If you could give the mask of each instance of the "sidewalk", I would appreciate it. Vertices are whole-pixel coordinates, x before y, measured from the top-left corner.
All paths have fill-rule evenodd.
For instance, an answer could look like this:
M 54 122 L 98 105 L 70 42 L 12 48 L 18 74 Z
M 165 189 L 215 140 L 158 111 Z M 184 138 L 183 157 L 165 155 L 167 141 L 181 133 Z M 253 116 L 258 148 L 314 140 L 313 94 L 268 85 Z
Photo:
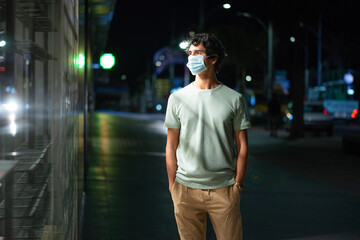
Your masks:
M 360 162 L 359 156 L 345 153 L 343 147 L 341 134 L 336 134 L 332 137 L 328 137 L 324 135 L 316 136 L 310 133 L 306 134 L 304 138 L 293 140 L 288 140 L 288 133 L 284 131 L 279 131 L 277 138 L 270 137 L 268 132 L 262 127 L 253 127 L 249 132 L 249 137 L 250 155 L 267 162 L 304 176 L 330 186 L 335 187 L 340 191 L 343 191 L 350 195 L 360 197 Z
M 243 194 L 242 203 L 244 227 L 244 239 L 301 239 L 305 240 L 316 239 L 360 239 L 360 179 L 359 172 L 360 168 L 358 156 L 344 154 L 341 144 L 341 136 L 336 136 L 331 138 L 325 137 L 306 136 L 301 139 L 289 141 L 285 132 L 279 132 L 279 138 L 272 138 L 267 131 L 260 127 L 253 127 L 249 132 L 249 161 L 246 179 L 246 190 Z

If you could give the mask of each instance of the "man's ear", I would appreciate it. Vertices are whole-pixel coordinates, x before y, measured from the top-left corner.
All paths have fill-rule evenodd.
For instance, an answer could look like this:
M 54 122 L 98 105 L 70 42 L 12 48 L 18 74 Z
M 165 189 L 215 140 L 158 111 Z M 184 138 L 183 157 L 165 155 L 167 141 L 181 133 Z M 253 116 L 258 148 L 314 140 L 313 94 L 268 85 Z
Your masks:
M 215 64 L 216 63 L 218 59 L 218 55 L 216 54 L 214 54 L 211 58 L 212 64 Z

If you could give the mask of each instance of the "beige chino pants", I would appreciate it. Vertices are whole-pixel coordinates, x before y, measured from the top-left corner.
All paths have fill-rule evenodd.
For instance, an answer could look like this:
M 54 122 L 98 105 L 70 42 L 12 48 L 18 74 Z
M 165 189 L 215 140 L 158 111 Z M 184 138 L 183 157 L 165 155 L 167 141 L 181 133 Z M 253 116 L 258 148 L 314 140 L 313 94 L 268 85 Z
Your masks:
M 241 194 L 239 189 L 234 185 L 227 187 L 217 189 L 205 190 L 189 188 L 175 181 L 171 193 L 174 205 L 174 211 L 180 237 L 183 240 L 206 240 L 206 223 L 207 213 L 208 213 L 218 240 L 242 240 L 242 221 L 240 211 L 240 200 Z

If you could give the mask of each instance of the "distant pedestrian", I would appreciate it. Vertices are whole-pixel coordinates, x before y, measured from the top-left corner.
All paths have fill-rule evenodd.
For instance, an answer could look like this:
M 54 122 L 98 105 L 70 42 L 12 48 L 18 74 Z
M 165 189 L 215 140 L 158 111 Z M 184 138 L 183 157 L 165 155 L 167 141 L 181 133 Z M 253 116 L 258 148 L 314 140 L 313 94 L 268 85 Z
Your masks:
M 268 104 L 268 116 L 270 128 L 270 136 L 277 137 L 277 133 L 281 116 L 281 104 L 275 92 L 273 92 Z
M 225 57 L 225 50 L 221 42 L 215 35 L 208 33 L 201 33 L 189 38 L 188 57 L 187 66 L 195 77 L 195 81 L 182 89 L 170 95 L 166 114 L 165 125 L 168 129 L 166 152 L 166 163 L 169 182 L 169 190 L 172 196 L 179 234 L 182 240 L 194 239 L 201 240 L 206 238 L 207 213 L 212 223 L 217 238 L 225 240 L 242 240 L 242 223 L 240 211 L 240 202 L 247 162 L 248 149 L 247 130 L 250 126 L 243 95 L 226 86 L 217 79 L 216 72 Z M 236 141 L 236 150 L 233 148 Z

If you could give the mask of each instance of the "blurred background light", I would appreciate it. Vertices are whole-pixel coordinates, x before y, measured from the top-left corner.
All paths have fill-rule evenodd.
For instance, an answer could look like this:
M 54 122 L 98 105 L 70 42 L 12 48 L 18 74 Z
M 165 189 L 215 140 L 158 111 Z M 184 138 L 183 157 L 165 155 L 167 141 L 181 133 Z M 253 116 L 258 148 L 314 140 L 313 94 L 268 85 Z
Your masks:
M 232 6 L 228 3 L 224 3 L 226 4 L 223 4 L 223 8 L 226 9 L 230 9 L 231 7 Z
M 11 122 L 13 123 L 10 123 L 9 127 L 10 133 L 12 136 L 15 136 L 17 132 L 17 127 L 15 122 Z
M 85 58 L 84 54 L 80 53 L 78 59 L 79 68 L 82 69 L 84 67 L 85 63 Z
M 296 40 L 295 37 L 291 36 L 290 39 L 290 40 L 293 44 Z
M 320 86 L 319 89 L 319 91 L 324 92 L 326 91 L 326 87 L 324 86 Z
M 354 119 L 355 119 L 357 114 L 358 114 L 358 110 L 356 109 L 354 109 L 351 115 L 351 118 Z
M 162 109 L 162 105 L 161 104 L 157 104 L 156 106 L 156 110 L 159 111 L 163 110 Z
M 9 114 L 8 118 L 11 123 L 15 122 L 16 118 L 15 113 L 10 113 L 12 114 Z
M 348 89 L 347 90 L 347 94 L 350 95 L 354 95 L 355 92 L 354 89 L 350 88 Z
M 286 116 L 289 120 L 292 120 L 293 119 L 293 115 L 291 113 L 287 113 Z
M 5 40 L 1 40 L 0 43 L 0 47 L 4 47 L 6 45 L 6 41 Z
M 253 94 L 250 98 L 250 104 L 251 106 L 255 106 L 256 100 L 256 99 L 254 95 Z
M 100 64 L 98 63 L 93 63 L 92 68 L 95 69 L 100 69 Z M 80 66 L 79 65 L 79 67 L 80 67 Z
M 9 110 L 14 112 L 18 110 L 18 104 L 15 102 L 10 102 L 6 105 L 8 105 Z
M 115 58 L 113 54 L 109 53 L 104 53 L 100 58 L 100 66 L 104 69 L 111 69 L 115 64 Z
M 354 78 L 352 74 L 348 72 L 349 73 L 344 74 L 344 81 L 348 84 L 352 84 L 354 80 Z
M 179 45 L 180 48 L 182 49 L 186 49 L 187 48 L 189 44 L 188 41 L 184 41 L 186 40 L 182 41 Z
M 170 93 L 173 93 L 181 89 L 182 89 L 181 85 L 180 87 L 174 88 L 170 90 Z

